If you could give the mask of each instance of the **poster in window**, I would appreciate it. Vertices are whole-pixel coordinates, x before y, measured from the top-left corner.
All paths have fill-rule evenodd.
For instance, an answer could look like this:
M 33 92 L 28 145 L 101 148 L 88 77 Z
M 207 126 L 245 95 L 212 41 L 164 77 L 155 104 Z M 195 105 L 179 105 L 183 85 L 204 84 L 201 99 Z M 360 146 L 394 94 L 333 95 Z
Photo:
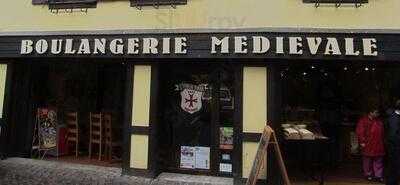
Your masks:
M 195 168 L 198 169 L 206 169 L 206 170 L 210 169 L 210 148 L 208 147 L 195 147 Z
M 57 145 L 57 116 L 56 111 L 49 109 L 43 108 L 39 108 L 38 111 L 37 121 L 38 121 L 38 128 L 39 147 L 42 149 L 48 149 L 55 148 Z
M 227 161 L 231 160 L 230 154 L 222 154 L 222 160 L 227 160 Z
M 185 146 L 181 146 L 180 164 L 180 168 L 193 169 L 195 168 L 195 147 Z
M 219 168 L 220 172 L 232 173 L 232 164 L 228 163 L 220 163 L 220 164 Z
M 220 149 L 233 149 L 233 127 L 220 127 Z

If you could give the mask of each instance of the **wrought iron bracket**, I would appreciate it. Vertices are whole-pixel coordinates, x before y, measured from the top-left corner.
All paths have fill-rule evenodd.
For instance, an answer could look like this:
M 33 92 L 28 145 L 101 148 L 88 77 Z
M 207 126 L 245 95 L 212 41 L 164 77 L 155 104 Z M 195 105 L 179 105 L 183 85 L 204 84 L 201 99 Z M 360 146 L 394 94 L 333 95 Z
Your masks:
M 321 6 L 321 4 L 330 4 L 334 5 L 335 8 L 339 8 L 340 7 L 344 4 L 354 4 L 354 7 L 357 8 L 361 7 L 363 4 L 368 3 L 368 0 L 303 0 L 304 3 L 314 3 L 314 6 L 317 8 Z

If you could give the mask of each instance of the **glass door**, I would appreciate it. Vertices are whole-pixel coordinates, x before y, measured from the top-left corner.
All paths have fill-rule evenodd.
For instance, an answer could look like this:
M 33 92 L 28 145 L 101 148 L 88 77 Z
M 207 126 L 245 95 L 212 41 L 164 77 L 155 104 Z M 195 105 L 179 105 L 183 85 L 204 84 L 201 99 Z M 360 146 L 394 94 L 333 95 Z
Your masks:
M 218 143 L 216 152 L 218 157 L 217 163 L 218 174 L 225 176 L 231 176 L 233 171 L 234 137 L 234 125 L 235 121 L 234 117 L 235 109 L 235 87 L 234 72 L 233 68 L 221 66 L 218 72 L 218 78 L 216 86 L 218 86 L 219 91 L 217 95 L 218 96 L 217 109 L 216 117 L 218 118 L 217 127 L 219 138 L 216 143 Z
M 161 108 L 161 120 L 159 126 L 159 141 L 162 154 L 161 158 L 168 160 L 160 162 L 170 171 L 183 171 L 209 174 L 212 170 L 211 164 L 212 154 L 212 143 L 213 138 L 211 124 L 212 126 L 212 98 L 207 97 L 212 88 L 213 82 L 209 68 L 205 66 L 175 66 L 173 67 L 165 66 L 161 73 L 160 98 L 162 103 Z
M 226 175 L 230 176 L 232 173 L 233 144 L 234 106 L 234 74 L 233 70 L 223 68 L 221 65 L 184 65 L 162 68 L 160 79 L 160 116 L 158 138 L 160 149 L 160 164 L 169 171 L 185 172 L 198 174 L 221 175 Z

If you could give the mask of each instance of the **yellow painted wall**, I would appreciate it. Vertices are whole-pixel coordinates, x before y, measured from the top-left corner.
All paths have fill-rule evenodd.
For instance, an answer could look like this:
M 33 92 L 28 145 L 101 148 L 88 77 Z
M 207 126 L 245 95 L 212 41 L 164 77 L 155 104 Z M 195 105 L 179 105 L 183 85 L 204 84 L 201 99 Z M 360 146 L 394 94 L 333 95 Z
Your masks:
M 0 64 L 0 118 L 4 117 L 3 116 L 4 97 L 5 93 L 6 78 L 7 68 L 7 64 Z
M 243 142 L 243 152 L 242 159 L 243 163 L 242 176 L 243 178 L 247 178 L 249 176 L 258 147 L 258 143 L 254 142 Z M 267 174 L 266 171 L 266 166 L 263 166 L 260 171 L 260 174 L 259 179 L 265 179 Z M 264 162 L 266 161 L 266 157 L 265 155 Z
M 174 9 L 168 6 L 157 9 L 149 7 L 141 11 L 131 7 L 128 0 L 112 1 L 99 0 L 97 9 L 89 9 L 89 13 L 66 13 L 54 14 L 50 12 L 47 6 L 43 5 L 32 6 L 31 0 L 5 0 L 0 7 L 0 32 L 13 31 L 74 30 L 109 30 L 132 29 L 149 29 L 160 28 L 164 29 L 177 28 L 195 29 L 202 28 L 236 28 L 285 27 L 297 28 L 301 27 L 308 28 L 344 28 L 367 29 L 400 29 L 400 23 L 398 19 L 400 15 L 400 0 L 373 0 L 359 8 L 354 8 L 353 6 L 336 8 L 332 6 L 315 8 L 313 4 L 305 4 L 300 0 L 188 0 L 188 4 Z
M 244 67 L 243 72 L 243 132 L 258 133 L 262 133 L 267 120 L 267 67 Z M 251 169 L 255 155 L 257 150 L 258 144 L 257 142 L 243 142 L 242 159 L 242 177 L 247 178 Z M 265 178 L 266 173 L 262 173 L 262 178 Z M 265 169 L 261 170 L 265 172 Z
M 146 135 L 132 135 L 131 138 L 131 143 L 130 162 L 130 167 L 133 168 L 143 169 L 147 169 L 148 165 L 148 140 L 148 136 Z
M 150 108 L 150 100 L 151 72 L 151 66 L 141 65 L 135 65 L 134 68 L 133 92 L 133 96 L 132 119 L 132 126 L 149 126 Z
M 243 72 L 243 132 L 261 133 L 263 131 L 267 118 L 267 71 L 266 67 L 244 67 Z

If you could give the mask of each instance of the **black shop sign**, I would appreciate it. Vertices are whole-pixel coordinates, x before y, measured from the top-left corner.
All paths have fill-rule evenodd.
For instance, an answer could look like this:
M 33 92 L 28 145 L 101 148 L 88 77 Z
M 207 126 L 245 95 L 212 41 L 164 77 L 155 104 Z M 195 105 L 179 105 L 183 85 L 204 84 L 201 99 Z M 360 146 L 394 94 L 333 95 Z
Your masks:
M 383 60 L 387 59 L 394 60 L 399 57 L 400 45 L 399 47 L 400 40 L 396 35 L 384 34 L 347 34 L 311 33 L 245 33 L 185 33 L 151 34 L 89 35 L 55 35 L 33 36 L 14 36 L 10 37 L 0 36 L 0 58 L 8 57 L 12 58 L 17 57 L 78 57 L 145 58 L 298 58 L 307 59 L 314 58 L 319 59 L 328 58 L 351 59 Z

